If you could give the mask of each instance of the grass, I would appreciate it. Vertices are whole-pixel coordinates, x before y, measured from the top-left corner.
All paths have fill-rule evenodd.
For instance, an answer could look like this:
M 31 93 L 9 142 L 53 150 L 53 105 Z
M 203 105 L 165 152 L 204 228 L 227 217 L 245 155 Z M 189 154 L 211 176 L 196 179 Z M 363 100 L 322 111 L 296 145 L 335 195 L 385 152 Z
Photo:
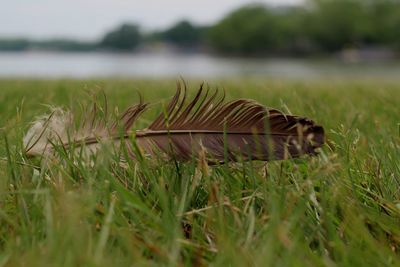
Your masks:
M 130 162 L 127 168 L 120 168 L 114 155 L 105 153 L 96 157 L 93 165 L 86 165 L 67 153 L 60 152 L 59 159 L 54 159 L 44 165 L 37 160 L 29 160 L 23 157 L 21 140 L 32 119 L 48 110 L 43 104 L 74 108 L 87 98 L 84 90 L 105 90 L 111 106 L 121 108 L 138 101 L 137 90 L 149 101 L 165 100 L 173 94 L 175 81 L 134 81 L 112 80 L 82 81 L 1 80 L 0 85 L 0 157 L 0 266 L 117 266 L 178 265 L 199 266 L 211 264 L 215 266 L 400 266 L 400 128 L 399 123 L 400 83 L 384 81 L 330 81 L 292 82 L 254 80 L 218 81 L 211 85 L 226 88 L 228 98 L 244 97 L 253 98 L 266 105 L 310 117 L 327 128 L 328 143 L 318 157 L 271 163 L 254 162 L 216 167 L 208 167 L 194 162 L 180 165 L 148 161 Z M 138 126 L 146 126 L 157 110 L 155 106 L 156 111 L 145 113 Z M 191 81 L 190 86 L 195 87 L 199 82 Z

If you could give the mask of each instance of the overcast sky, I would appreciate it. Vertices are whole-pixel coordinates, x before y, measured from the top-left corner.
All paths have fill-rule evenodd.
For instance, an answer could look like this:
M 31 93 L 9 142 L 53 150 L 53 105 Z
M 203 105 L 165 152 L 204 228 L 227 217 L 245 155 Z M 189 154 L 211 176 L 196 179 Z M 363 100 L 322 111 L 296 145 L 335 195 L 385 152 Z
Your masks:
M 301 4 L 302 0 L 205 0 L 198 1 L 192 0 L 2 0 L 0 7 L 0 37 L 9 36 L 26 36 L 36 38 L 51 38 L 58 37 L 81 38 L 89 40 L 99 38 L 106 31 L 123 22 L 137 22 L 146 30 L 166 28 L 181 19 L 188 19 L 199 24 L 209 24 L 217 21 L 225 14 L 231 10 L 247 3 L 265 3 L 274 5 L 293 4 Z

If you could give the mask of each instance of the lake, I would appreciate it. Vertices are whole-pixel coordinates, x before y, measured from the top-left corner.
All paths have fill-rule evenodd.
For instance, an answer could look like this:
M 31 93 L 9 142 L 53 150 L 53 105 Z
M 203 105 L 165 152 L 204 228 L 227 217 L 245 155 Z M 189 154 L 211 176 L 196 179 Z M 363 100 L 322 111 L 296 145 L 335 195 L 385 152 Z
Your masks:
M 92 52 L 88 53 L 3 52 L 0 55 L 0 78 L 101 78 L 112 77 L 135 78 L 179 78 L 177 77 L 208 79 L 241 77 L 259 77 L 285 79 L 293 79 L 338 78 L 342 77 L 353 78 L 385 78 L 396 79 L 400 78 L 400 62 L 396 61 L 373 63 L 345 63 L 339 60 L 316 60 L 271 58 L 235 58 L 217 57 L 206 54 L 143 53 L 129 53 L 123 54 Z

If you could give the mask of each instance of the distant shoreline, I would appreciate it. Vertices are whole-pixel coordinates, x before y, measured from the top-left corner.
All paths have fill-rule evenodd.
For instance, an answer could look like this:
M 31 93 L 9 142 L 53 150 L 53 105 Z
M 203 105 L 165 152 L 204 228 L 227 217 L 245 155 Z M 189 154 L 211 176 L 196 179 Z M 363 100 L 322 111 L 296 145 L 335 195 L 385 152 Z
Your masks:
M 348 63 L 379 62 L 389 62 L 398 60 L 400 55 L 396 50 L 384 47 L 367 47 L 360 49 L 345 49 L 341 51 L 333 53 L 312 53 L 305 55 L 286 53 L 275 53 L 255 55 L 227 54 L 216 53 L 208 49 L 182 49 L 168 45 L 155 47 L 143 47 L 130 51 L 106 50 L 102 49 L 86 50 L 87 51 L 79 50 L 31 49 L 21 50 L 0 50 L 0 54 L 12 53 L 19 54 L 99 54 L 122 55 L 166 55 L 179 56 L 202 55 L 218 58 L 249 59 L 284 59 L 323 60 L 336 60 Z
M 339 56 L 304 58 L 276 57 L 260 58 L 218 56 L 202 53 L 178 53 L 154 52 L 128 53 L 94 52 L 85 53 L 79 52 L 60 52 L 27 51 L 23 52 L 12 52 L 0 53 L 0 78 L 47 78 L 51 79 L 68 78 L 74 79 L 101 78 L 146 78 L 156 79 L 181 77 L 199 79 L 226 79 L 251 77 L 256 78 L 296 79 L 304 80 L 334 78 L 384 78 L 399 80 L 400 62 L 396 60 L 371 60 L 357 61 L 355 57 L 350 60 L 345 60 Z

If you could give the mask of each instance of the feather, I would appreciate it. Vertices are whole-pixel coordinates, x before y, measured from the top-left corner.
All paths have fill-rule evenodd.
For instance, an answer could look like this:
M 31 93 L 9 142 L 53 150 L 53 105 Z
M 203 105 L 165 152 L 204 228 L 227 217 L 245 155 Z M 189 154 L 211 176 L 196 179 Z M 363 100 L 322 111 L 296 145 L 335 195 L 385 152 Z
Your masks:
M 208 162 L 217 162 L 245 160 L 269 160 L 274 159 L 279 160 L 298 157 L 304 154 L 315 154 L 317 148 L 321 147 L 324 142 L 324 131 L 322 127 L 317 125 L 311 120 L 296 116 L 286 115 L 275 109 L 269 109 L 252 100 L 240 99 L 224 103 L 224 96 L 218 98 L 218 91 L 209 96 L 209 89 L 205 90 L 201 87 L 191 102 L 186 104 L 186 89 L 178 88 L 177 92 L 167 107 L 165 113 L 161 113 L 148 128 L 136 133 L 137 145 L 148 154 L 153 155 L 162 152 L 178 160 L 189 160 L 205 151 Z
M 69 111 L 65 111 L 60 108 L 52 108 L 51 113 L 37 118 L 32 124 L 24 138 L 23 142 L 25 149 L 25 153 L 28 157 L 41 156 L 48 156 L 53 154 L 54 145 L 61 145 L 65 147 L 71 146 L 80 147 L 84 146 L 88 150 L 86 154 L 96 152 L 101 142 L 103 141 L 115 139 L 116 136 L 120 136 L 120 128 L 123 132 L 122 137 L 130 130 L 137 119 L 147 108 L 147 104 L 141 100 L 139 104 L 134 105 L 126 109 L 118 119 L 109 123 L 106 110 L 103 118 L 98 116 L 99 110 L 98 104 L 94 102 L 91 110 L 82 120 L 78 127 L 75 127 L 73 114 Z
M 186 86 L 182 88 L 179 83 L 176 93 L 167 106 L 145 130 L 131 131 L 132 125 L 148 105 L 141 103 L 130 108 L 115 122 L 107 129 L 104 124 L 97 128 L 92 125 L 88 127 L 82 132 L 76 131 L 72 142 L 59 137 L 61 145 L 68 146 L 74 144 L 89 146 L 97 146 L 103 140 L 112 140 L 119 145 L 124 142 L 131 157 L 135 159 L 136 155 L 131 139 L 133 135 L 141 152 L 150 157 L 163 155 L 170 159 L 185 161 L 204 155 L 209 163 L 223 163 L 227 161 L 254 160 L 280 160 L 299 157 L 305 154 L 315 154 L 317 149 L 324 144 L 324 132 L 323 127 L 315 124 L 312 120 L 302 117 L 285 114 L 275 109 L 269 109 L 253 100 L 245 99 L 239 99 L 228 102 L 224 101 L 225 95 L 216 91 L 212 93 L 201 86 L 194 98 L 188 103 Z M 50 138 L 55 135 L 41 134 L 41 141 L 26 151 L 28 155 L 43 153 L 43 146 L 45 138 Z M 42 126 L 48 130 L 55 131 L 53 125 L 63 124 L 51 122 L 57 117 L 55 113 L 47 122 L 42 122 Z M 118 125 L 122 126 L 123 133 L 118 132 Z M 62 136 L 61 132 L 57 132 L 57 136 Z M 29 131 L 27 136 L 32 136 Z
M 72 114 L 60 108 L 51 108 L 50 114 L 44 115 L 37 118 L 32 124 L 30 128 L 24 137 L 23 142 L 25 148 L 25 152 L 28 157 L 35 156 L 45 155 L 50 153 L 51 149 L 50 141 L 59 139 L 67 141 L 66 133 L 68 128 L 72 125 Z

